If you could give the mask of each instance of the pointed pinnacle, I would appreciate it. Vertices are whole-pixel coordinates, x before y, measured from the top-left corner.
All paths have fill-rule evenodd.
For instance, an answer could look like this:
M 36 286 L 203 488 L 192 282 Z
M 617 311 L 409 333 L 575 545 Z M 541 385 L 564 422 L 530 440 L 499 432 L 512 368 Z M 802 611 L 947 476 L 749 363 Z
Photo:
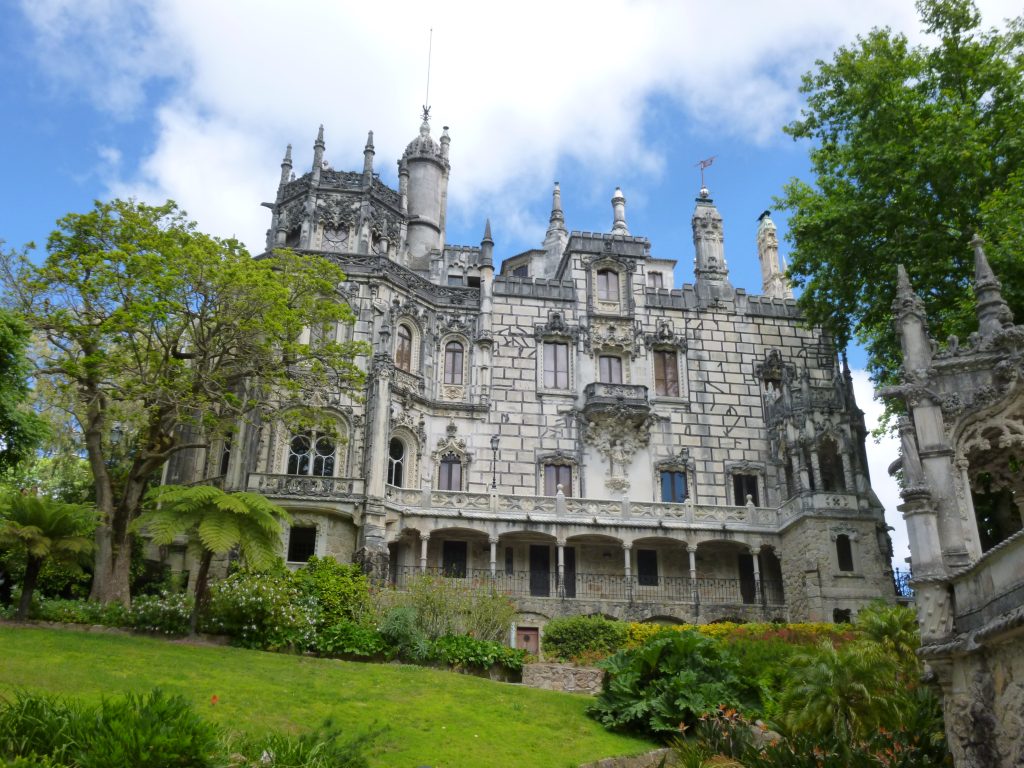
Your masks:
M 485 224 L 485 230 L 482 242 L 494 243 L 493 242 L 491 231 L 491 226 L 489 218 L 487 218 Z
M 286 151 L 283 159 L 283 163 L 291 164 L 292 160 L 292 145 L 289 143 L 286 148 Z
M 316 144 L 324 144 L 324 125 L 320 123 L 316 140 Z
M 365 149 L 373 149 L 374 147 L 373 135 L 373 131 L 371 129 L 368 133 Z
M 990 281 L 996 281 L 995 276 L 984 252 L 984 241 L 976 232 L 969 243 L 974 250 L 975 260 L 975 283 L 979 284 Z

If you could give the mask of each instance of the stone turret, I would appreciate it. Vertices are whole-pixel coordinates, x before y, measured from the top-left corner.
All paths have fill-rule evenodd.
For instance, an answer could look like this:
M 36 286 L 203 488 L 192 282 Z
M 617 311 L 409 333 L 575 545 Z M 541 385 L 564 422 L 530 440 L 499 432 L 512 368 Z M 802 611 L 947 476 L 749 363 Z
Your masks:
M 612 234 L 623 235 L 630 235 L 626 222 L 625 207 L 626 200 L 620 188 L 616 187 L 615 192 L 611 201 L 613 208 L 613 219 Z
M 699 301 L 703 306 L 734 298 L 734 290 L 729 280 L 724 252 L 723 219 L 705 186 L 700 191 L 692 219 L 692 226 L 695 251 L 695 265 L 696 287 Z
M 782 299 L 792 299 L 793 295 L 791 286 L 783 271 L 779 257 L 777 229 L 770 217 L 770 211 L 765 211 L 759 218 L 759 224 L 757 232 L 757 246 L 762 278 L 762 293 L 767 297 Z
M 562 207 L 560 188 L 559 182 L 555 181 L 552 195 L 552 207 L 549 220 L 549 224 L 542 246 L 542 251 L 533 257 L 530 273 L 536 277 L 550 277 L 554 275 L 569 239 L 569 234 L 565 224 L 565 219 Z
M 430 136 L 429 111 L 425 108 L 419 134 L 407 147 L 399 163 L 400 188 L 407 205 L 409 220 L 406 243 L 406 263 L 412 269 L 425 273 L 430 269 L 431 252 L 443 249 L 448 177 L 450 168 L 448 157 L 449 139 L 446 128 L 440 144 Z
M 364 163 L 363 168 L 364 186 L 368 186 L 372 182 L 373 168 L 373 161 L 375 153 L 373 138 L 373 132 L 371 129 L 368 134 L 366 143 L 364 147 Z
M 979 326 L 979 334 L 984 338 L 994 336 L 1005 328 L 1014 325 L 1012 312 L 1002 296 L 1000 282 L 995 276 L 988 262 L 983 249 L 983 240 L 976 234 L 971 241 L 975 258 L 975 273 L 974 290 L 976 298 L 976 310 Z

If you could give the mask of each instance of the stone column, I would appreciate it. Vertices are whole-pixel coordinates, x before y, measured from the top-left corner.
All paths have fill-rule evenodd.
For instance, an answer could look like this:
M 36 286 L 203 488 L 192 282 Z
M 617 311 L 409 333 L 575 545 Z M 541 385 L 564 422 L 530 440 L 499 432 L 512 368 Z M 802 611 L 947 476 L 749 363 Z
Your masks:
M 564 556 L 565 540 L 557 540 L 556 544 L 557 548 L 557 590 L 560 598 L 565 596 L 564 583 L 564 577 L 565 565 Z
M 695 606 L 699 606 L 700 601 L 697 577 L 696 559 L 697 545 L 688 545 L 687 549 L 689 560 L 689 571 L 691 582 L 692 595 Z
M 762 592 L 760 570 L 759 561 L 760 547 L 749 547 L 752 558 L 755 589 L 755 603 L 762 604 Z
M 490 554 L 490 573 L 493 580 L 496 576 L 497 554 L 497 545 L 499 540 L 499 536 L 489 536 Z
M 632 543 L 623 543 L 622 547 L 624 555 L 624 573 L 626 585 L 627 596 L 631 603 L 632 601 L 633 590 L 632 577 L 631 552 Z
M 430 533 L 420 533 L 420 543 L 421 547 L 420 552 L 420 568 L 421 572 L 425 572 L 427 567 L 428 550 L 428 546 L 430 538 Z

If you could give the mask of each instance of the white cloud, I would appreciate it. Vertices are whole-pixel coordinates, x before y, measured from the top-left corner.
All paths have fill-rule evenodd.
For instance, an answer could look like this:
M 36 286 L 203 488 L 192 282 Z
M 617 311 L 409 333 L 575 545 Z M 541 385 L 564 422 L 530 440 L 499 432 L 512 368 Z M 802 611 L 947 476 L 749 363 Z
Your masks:
M 867 454 L 872 487 L 885 509 L 886 521 L 893 529 L 890 533 L 893 543 L 894 553 L 893 566 L 902 569 L 907 567 L 905 561 L 910 555 L 906 524 L 897 508 L 902 503 L 897 482 L 888 473 L 888 466 L 899 457 L 899 440 L 890 434 L 876 440 L 868 436 Z M 859 407 L 864 411 L 866 425 L 869 432 L 876 428 L 883 412 L 883 404 L 874 398 L 874 390 L 867 372 L 862 369 L 853 372 L 854 393 Z

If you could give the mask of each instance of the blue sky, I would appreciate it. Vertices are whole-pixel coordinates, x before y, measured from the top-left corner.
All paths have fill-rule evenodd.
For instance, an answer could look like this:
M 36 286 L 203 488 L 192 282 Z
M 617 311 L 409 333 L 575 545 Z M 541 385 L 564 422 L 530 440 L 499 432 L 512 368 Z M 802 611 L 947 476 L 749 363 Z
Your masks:
M 780 127 L 800 114 L 799 75 L 873 26 L 890 26 L 920 39 L 911 0 L 863 0 L 857 4 L 800 0 L 777 3 L 601 0 L 597 2 L 431 3 L 238 0 L 153 2 L 122 0 L 25 0 L 8 8 L 0 28 L 0 137 L 8 183 L 0 186 L 0 239 L 17 248 L 32 240 L 41 248 L 60 215 L 90 208 L 93 200 L 130 195 L 153 202 L 174 198 L 207 232 L 240 237 L 254 252 L 261 250 L 270 215 L 259 203 L 273 199 L 285 144 L 292 143 L 297 173 L 309 166 L 318 123 L 326 126 L 326 158 L 334 167 L 360 169 L 367 130 L 375 130 L 376 170 L 394 185 L 396 159 L 417 132 L 424 97 L 429 29 L 433 29 L 430 102 L 434 135 L 450 125 L 452 171 L 448 210 L 448 242 L 478 244 L 486 217 L 492 221 L 497 256 L 506 257 L 540 244 L 547 223 L 552 181 L 559 180 L 569 229 L 608 231 L 612 221 L 610 199 L 617 184 L 625 191 L 629 230 L 650 239 L 655 257 L 677 259 L 676 284 L 692 281 L 691 212 L 699 184 L 698 159 L 717 156 L 706 181 L 725 220 L 726 255 L 734 284 L 756 293 L 761 289 L 754 238 L 757 218 L 792 176 L 808 178 L 807 146 L 784 136 Z M 906 556 L 895 488 L 884 482 L 884 467 L 896 454 L 888 440 L 872 450 L 872 478 L 897 530 L 897 563 Z M 1019 3 L 985 0 L 978 4 L 990 26 L 1019 11 Z M 858 371 L 861 408 L 875 416 L 866 380 Z M 851 349 L 851 365 L 863 367 L 863 353 Z M 786 215 L 772 215 L 784 235 Z

